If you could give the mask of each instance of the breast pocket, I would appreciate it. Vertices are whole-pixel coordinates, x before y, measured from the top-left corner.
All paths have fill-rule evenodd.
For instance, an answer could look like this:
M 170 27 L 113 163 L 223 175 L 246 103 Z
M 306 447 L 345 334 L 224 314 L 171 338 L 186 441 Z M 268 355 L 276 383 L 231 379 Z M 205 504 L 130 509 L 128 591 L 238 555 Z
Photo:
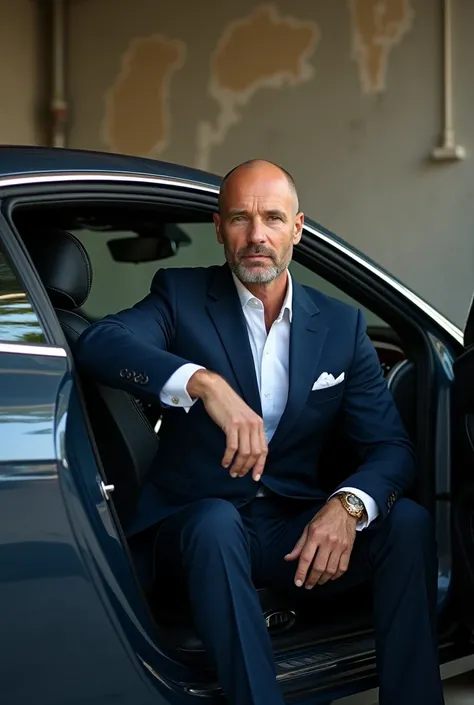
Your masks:
M 342 382 L 338 384 L 333 386 L 327 387 L 317 390 L 311 391 L 308 398 L 307 404 L 311 405 L 315 405 L 337 399 L 342 396 L 344 385 Z

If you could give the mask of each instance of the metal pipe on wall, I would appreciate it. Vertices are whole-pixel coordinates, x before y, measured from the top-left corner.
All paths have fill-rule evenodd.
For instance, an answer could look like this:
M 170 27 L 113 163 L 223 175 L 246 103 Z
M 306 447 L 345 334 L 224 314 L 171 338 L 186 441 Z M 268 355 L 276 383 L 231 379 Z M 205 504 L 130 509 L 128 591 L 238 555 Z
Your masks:
M 51 105 L 52 127 L 52 146 L 61 148 L 66 146 L 67 111 L 65 70 L 66 52 L 65 24 L 66 10 L 66 0 L 52 0 L 52 96 Z
M 466 154 L 464 147 L 456 144 L 454 124 L 453 93 L 453 44 L 452 40 L 453 36 L 452 21 L 452 0 L 443 0 L 443 98 L 444 103 L 443 108 L 443 131 L 441 145 L 435 148 L 431 154 L 431 158 L 436 161 L 447 161 L 460 160 L 465 158 Z

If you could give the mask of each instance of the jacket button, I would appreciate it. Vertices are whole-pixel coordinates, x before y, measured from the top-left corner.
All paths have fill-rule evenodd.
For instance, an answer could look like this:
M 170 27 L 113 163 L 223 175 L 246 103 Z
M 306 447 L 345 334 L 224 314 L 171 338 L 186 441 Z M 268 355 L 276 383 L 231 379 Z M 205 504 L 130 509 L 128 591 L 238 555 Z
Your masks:
M 133 374 L 132 372 L 128 371 L 126 373 L 126 379 L 129 380 L 132 378 Z
M 146 375 L 145 374 L 142 378 L 142 384 L 147 384 L 149 380 L 149 377 Z
M 138 384 L 140 384 L 142 379 L 142 376 L 139 374 L 135 374 L 133 381 Z
M 120 372 L 120 377 L 125 378 L 128 372 L 128 370 L 126 369 L 121 369 Z

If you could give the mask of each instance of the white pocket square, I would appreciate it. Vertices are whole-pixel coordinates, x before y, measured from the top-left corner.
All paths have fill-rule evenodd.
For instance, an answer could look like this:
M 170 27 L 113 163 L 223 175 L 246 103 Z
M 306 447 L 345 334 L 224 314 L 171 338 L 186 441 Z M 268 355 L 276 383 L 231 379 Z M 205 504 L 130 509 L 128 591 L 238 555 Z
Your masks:
M 331 373 L 323 372 L 320 376 L 315 382 L 312 387 L 312 391 L 318 390 L 334 386 L 339 384 L 343 381 L 345 377 L 345 373 L 343 371 L 336 379 Z

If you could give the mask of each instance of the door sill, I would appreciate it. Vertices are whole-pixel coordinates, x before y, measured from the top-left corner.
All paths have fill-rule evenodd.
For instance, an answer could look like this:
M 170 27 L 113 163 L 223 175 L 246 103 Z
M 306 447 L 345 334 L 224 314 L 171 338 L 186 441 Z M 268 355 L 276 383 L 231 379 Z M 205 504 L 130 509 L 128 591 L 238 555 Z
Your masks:
M 375 648 L 374 635 L 370 634 L 361 638 L 343 639 L 319 645 L 310 649 L 299 651 L 295 650 L 292 654 L 285 654 L 277 655 L 275 659 L 277 675 L 277 680 L 281 686 L 285 697 L 296 697 L 303 693 L 308 694 L 323 690 L 339 681 L 343 677 L 353 681 L 369 677 L 375 674 Z M 205 684 L 182 684 L 186 692 L 191 695 L 201 697 L 213 697 L 222 693 L 221 686 L 216 682 Z

